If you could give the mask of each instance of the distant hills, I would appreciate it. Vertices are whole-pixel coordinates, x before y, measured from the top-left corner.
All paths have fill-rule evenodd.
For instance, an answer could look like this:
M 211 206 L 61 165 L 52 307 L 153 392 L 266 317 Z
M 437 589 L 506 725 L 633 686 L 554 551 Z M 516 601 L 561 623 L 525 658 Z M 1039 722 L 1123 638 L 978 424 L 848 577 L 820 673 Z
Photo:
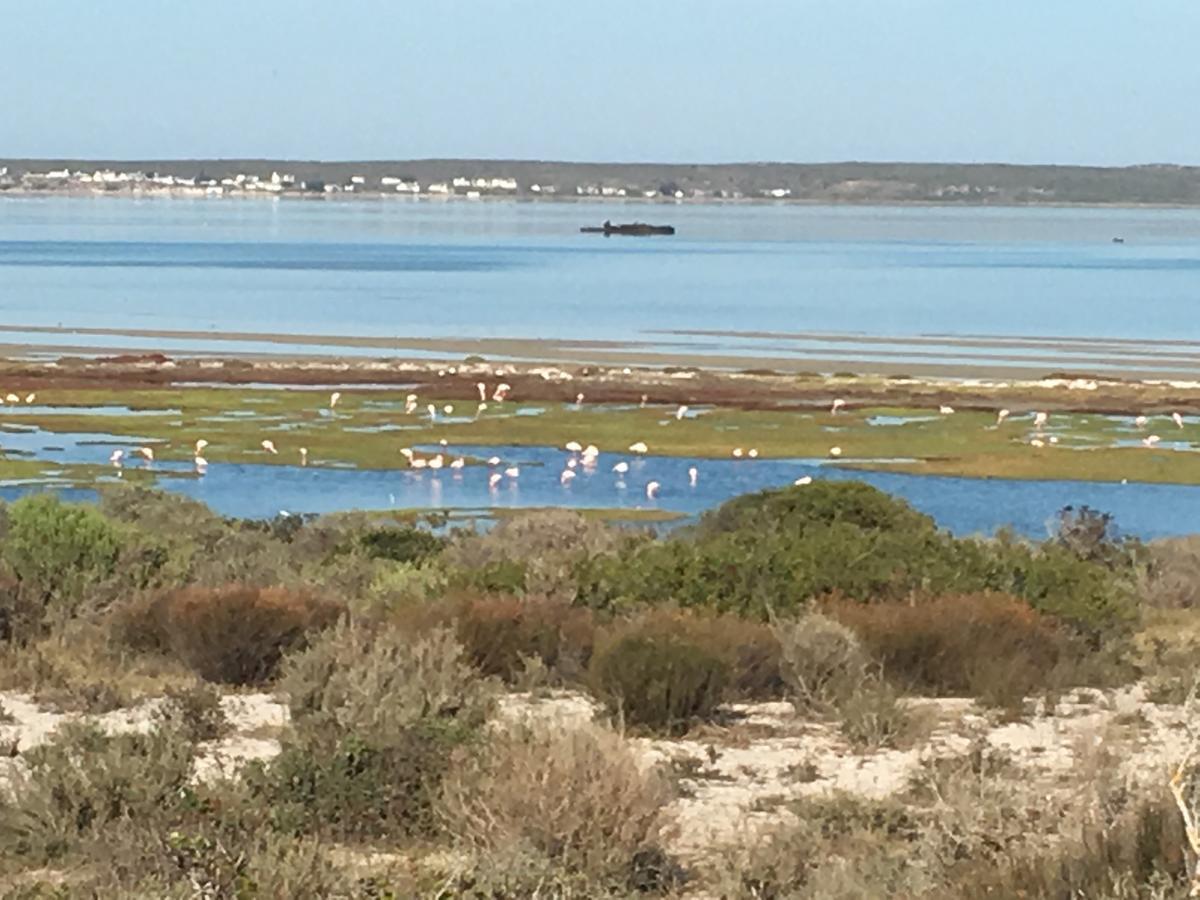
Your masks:
M 285 194 L 410 194 L 455 196 L 507 196 L 548 199 L 614 198 L 720 200 L 774 200 L 782 202 L 903 204 L 908 203 L 1018 205 L 1041 204 L 1103 205 L 1107 204 L 1200 206 L 1200 167 L 1149 165 L 1118 168 L 981 164 L 849 163 L 806 164 L 784 163 L 681 164 L 589 163 L 506 160 L 434 160 L 320 162 L 279 160 L 138 160 L 0 159 L 0 191 L 239 193 L 258 191 Z

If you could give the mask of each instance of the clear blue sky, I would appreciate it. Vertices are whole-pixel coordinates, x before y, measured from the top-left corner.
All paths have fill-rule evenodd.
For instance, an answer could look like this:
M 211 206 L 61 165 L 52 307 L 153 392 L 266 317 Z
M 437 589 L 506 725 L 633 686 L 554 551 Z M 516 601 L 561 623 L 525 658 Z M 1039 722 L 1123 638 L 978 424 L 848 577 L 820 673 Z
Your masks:
M 400 0 L 164 0 L 5 0 L 0 3 L 0 156 L 321 158 L 499 157 L 612 161 L 869 160 L 1046 162 L 1104 164 L 1200 161 L 1200 3 L 1195 0 L 629 0 L 479 0 L 475 2 Z

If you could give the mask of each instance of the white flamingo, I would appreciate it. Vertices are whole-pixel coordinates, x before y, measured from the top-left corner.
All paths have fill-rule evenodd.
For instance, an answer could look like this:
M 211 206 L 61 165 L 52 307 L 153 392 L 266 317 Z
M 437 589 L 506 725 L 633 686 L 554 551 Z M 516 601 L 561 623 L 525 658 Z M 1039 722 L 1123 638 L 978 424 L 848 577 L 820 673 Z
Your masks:
M 452 404 L 446 404 L 443 408 L 444 414 L 448 416 L 452 415 L 454 408 Z
M 487 397 L 486 384 L 483 382 L 479 382 L 475 385 L 479 394 L 480 402 L 482 403 L 486 401 Z
M 996 425 L 998 426 L 1002 424 L 1010 415 L 1010 410 L 1005 408 L 998 411 L 997 416 Z
M 514 479 L 518 478 L 520 474 L 520 470 L 518 466 L 512 466 L 504 469 L 504 475 L 510 478 Z
M 793 485 L 798 486 L 806 486 L 812 484 L 813 480 L 811 476 L 806 475 L 796 479 L 793 483 Z
M 415 458 L 411 460 L 411 467 L 414 469 L 425 469 L 428 465 L 428 461 L 423 458 Z
M 503 476 L 499 473 L 492 473 L 489 477 L 488 482 L 489 488 L 493 489 L 497 487 L 502 480 Z
M 1043 411 L 1035 412 L 1034 423 L 1035 428 L 1040 430 L 1048 423 L 1049 414 Z
M 836 458 L 840 457 L 842 454 L 842 448 L 839 446 L 834 446 L 829 449 L 829 456 Z
M 25 404 L 31 404 L 35 401 L 36 397 L 36 393 L 28 393 L 25 398 Z
M 440 454 L 438 454 L 428 461 L 428 468 L 435 470 L 440 470 L 444 464 L 444 457 Z
M 154 459 L 154 452 L 152 448 L 148 446 L 137 448 L 137 452 L 147 461 L 151 463 Z
M 951 415 L 955 413 L 954 407 L 947 405 L 939 405 L 939 414 L 944 415 Z
M 499 383 L 493 393 L 493 400 L 497 402 L 503 402 L 506 398 L 508 393 L 511 389 L 511 386 L 506 383 Z
M 341 397 L 341 392 L 335 391 L 331 393 L 329 401 L 329 407 L 331 411 L 335 408 L 337 404 Z
M 208 466 L 207 460 L 201 456 L 196 456 L 194 459 L 194 465 L 197 473 L 201 475 L 205 474 Z
M 1148 423 L 1148 418 L 1144 415 L 1138 415 L 1134 420 L 1135 427 L 1139 429 L 1144 429 Z
M 649 399 L 647 394 L 642 394 L 640 399 L 639 408 L 645 408 Z
M 584 394 L 581 392 L 576 394 L 575 403 L 577 407 L 582 405 L 584 398 Z
M 759 453 L 756 448 L 752 448 L 747 452 L 747 456 L 752 459 L 758 458 Z
M 460 457 L 454 459 L 450 464 L 450 468 L 453 470 L 462 470 L 465 466 L 465 460 Z
M 16 404 L 20 402 L 20 398 L 17 394 L 13 393 L 7 394 L 5 399 L 7 403 Z
M 1033 438 L 1030 442 L 1030 446 L 1037 449 L 1043 448 L 1045 446 L 1045 442 L 1038 438 Z
M 582 451 L 583 447 L 579 442 L 571 440 L 564 445 L 564 449 L 572 453 L 578 453 Z
M 300 447 L 299 452 L 301 459 L 301 466 L 307 466 L 308 462 L 308 449 L 305 447 Z
M 697 467 L 693 466 L 688 469 L 689 484 L 693 487 L 697 486 L 698 476 L 698 471 Z
M 633 444 L 628 448 L 629 452 L 640 455 L 645 455 L 648 451 L 648 447 L 646 443 L 640 441 Z
M 841 398 L 836 398 L 832 401 L 830 413 L 835 415 L 846 406 L 846 401 Z
M 404 456 L 410 463 L 414 457 L 414 453 L 412 449 L 408 447 L 404 447 L 399 450 L 400 455 Z
M 260 443 L 263 450 L 271 454 L 277 454 L 278 452 L 273 442 L 269 439 L 265 439 Z
M 109 461 L 115 466 L 120 466 L 121 462 L 125 454 L 125 450 L 117 449 L 110 454 Z
M 624 461 L 620 461 L 612 467 L 612 471 L 620 475 L 628 473 L 630 467 L 628 463 Z
M 576 472 L 569 468 L 564 470 L 560 475 L 560 483 L 565 485 L 577 477 Z
M 687 414 L 689 407 L 686 405 L 680 405 L 676 411 L 675 415 L 676 421 L 681 421 Z
M 431 403 L 429 403 L 426 408 L 429 415 L 430 421 L 436 421 L 437 415 L 437 409 L 435 405 Z
M 567 468 L 574 469 L 578 466 L 579 462 L 575 457 L 571 457 L 567 459 L 566 464 Z
M 196 440 L 194 447 L 194 455 L 199 456 L 202 452 L 210 443 L 205 439 L 201 438 Z
M 646 495 L 648 499 L 653 499 L 657 497 L 661 486 L 658 481 L 650 481 L 646 487 Z
M 487 459 L 487 464 L 492 467 L 499 466 L 502 461 L 498 456 L 494 456 Z
M 1150 434 L 1141 443 L 1148 448 L 1152 448 L 1160 442 L 1161 438 L 1155 434 Z
M 1172 412 L 1172 419 L 1179 429 L 1184 428 L 1184 421 L 1182 415 L 1178 412 Z
M 734 459 L 740 459 L 743 457 L 744 453 L 743 449 L 739 447 L 733 449 L 731 454 Z

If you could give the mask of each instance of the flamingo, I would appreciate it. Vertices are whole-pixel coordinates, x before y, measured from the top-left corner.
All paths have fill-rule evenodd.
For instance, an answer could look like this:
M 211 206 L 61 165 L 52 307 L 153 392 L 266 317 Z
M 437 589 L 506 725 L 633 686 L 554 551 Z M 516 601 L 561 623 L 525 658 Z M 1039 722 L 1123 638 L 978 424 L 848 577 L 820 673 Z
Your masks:
M 1135 426 L 1139 429 L 1144 429 L 1148 423 L 1147 417 L 1143 415 L 1140 415 L 1135 418 L 1134 422 Z
M 752 448 L 747 452 L 747 456 L 752 459 L 757 459 L 759 454 L 757 448 Z
M 576 472 L 569 468 L 564 470 L 560 475 L 560 483 L 564 485 L 568 484 L 572 480 L 576 477 Z
M 465 459 L 461 458 L 455 458 L 450 464 L 450 468 L 453 470 L 462 470 L 465 466 Z
M 842 409 L 845 407 L 846 403 L 844 399 L 840 398 L 836 398 L 832 401 L 830 413 L 835 415 Z
M 641 455 L 648 453 L 648 447 L 646 443 L 640 441 L 633 444 L 628 448 L 629 452 Z
M 567 468 L 571 469 L 575 469 L 578 465 L 578 461 L 575 457 L 571 457 L 567 459 L 566 464 Z
M 1172 413 L 1172 418 L 1176 425 L 1181 429 L 1184 427 L 1184 421 L 1182 415 L 1178 412 Z
M 198 474 L 203 475 L 207 471 L 208 464 L 207 460 L 201 456 L 196 456 L 194 459 L 195 468 Z
M 1008 409 L 1005 408 L 998 411 L 996 423 L 997 427 L 1003 423 L 1005 419 L 1007 419 L 1011 413 Z
M 842 448 L 839 446 L 834 446 L 829 449 L 829 456 L 836 458 L 840 457 L 842 454 Z
M 300 447 L 299 452 L 301 459 L 301 466 L 307 466 L 308 460 L 308 449 L 305 447 Z
M 480 400 L 481 403 L 485 402 L 487 398 L 486 384 L 483 382 L 479 382 L 475 385 L 479 394 Z
M 564 445 L 564 449 L 572 453 L 578 453 L 582 451 L 583 447 L 579 442 L 571 440 Z
M 626 461 L 621 461 L 612 466 L 612 471 L 620 475 L 626 474 L 629 470 L 629 465 Z
M 576 395 L 575 400 L 575 404 L 577 407 L 582 405 L 584 398 L 584 394 L 581 392 Z
M 429 403 L 426 408 L 429 415 L 431 421 L 435 421 L 437 417 L 437 409 L 435 405 L 431 403 Z
M 680 405 L 675 413 L 675 417 L 677 421 L 681 421 L 686 415 L 688 411 L 689 407 L 686 405 Z
M 7 403 L 16 404 L 20 402 L 20 398 L 17 394 L 13 393 L 7 394 L 5 399 Z
M 448 446 L 448 440 L 444 438 L 440 439 L 439 440 L 439 445 L 444 448 Z
M 495 489 L 501 481 L 503 476 L 499 473 L 493 473 L 489 476 L 488 483 L 490 489 Z
M 485 402 L 481 402 L 477 405 L 476 418 L 488 409 L 488 404 Z
M 506 398 L 507 394 L 511 390 L 511 386 L 506 383 L 500 383 L 497 386 L 493 394 L 493 400 L 497 402 L 503 402 Z
M 1059 438 L 1055 435 L 1051 435 L 1047 438 L 1047 442 L 1051 445 L 1055 445 L 1059 443 Z
M 504 469 L 504 475 L 510 478 L 515 479 L 519 477 L 520 471 L 518 466 L 512 466 Z
M 265 439 L 260 443 L 263 450 L 272 454 L 277 454 L 278 452 L 272 441 L 268 439 Z
M 487 459 L 487 464 L 491 467 L 499 466 L 502 461 L 498 456 L 494 456 Z
M 589 444 L 586 448 L 584 448 L 581 455 L 586 458 L 590 458 L 594 460 L 598 456 L 600 452 L 597 446 L 593 444 Z
M 639 408 L 645 408 L 649 399 L 647 394 L 642 394 L 640 399 Z
M 1030 447 L 1039 449 L 1045 447 L 1045 442 L 1039 438 L 1035 438 L 1030 441 Z
M 411 467 L 415 469 L 425 469 L 428 465 L 428 461 L 422 458 L 415 458 L 411 460 Z
M 939 414 L 944 415 L 952 415 L 955 411 L 953 407 L 948 405 L 939 405 Z
M 36 393 L 28 393 L 25 398 L 25 404 L 32 404 L 36 398 Z
M 656 498 L 661 486 L 658 481 L 650 481 L 646 487 L 646 495 L 648 499 L 652 499 Z
M 329 401 L 329 407 L 331 411 L 334 409 L 341 397 L 341 392 L 335 391 L 331 393 Z
M 154 460 L 154 453 L 153 448 L 146 446 L 137 449 L 138 453 L 143 456 L 146 461 L 151 462 Z
M 404 447 L 399 450 L 399 453 L 403 456 L 410 462 L 413 460 L 414 453 L 412 449 L 408 447 Z
M 196 440 L 195 444 L 194 455 L 199 456 L 204 449 L 210 444 L 206 439 L 201 438 L 201 439 Z
M 1152 448 L 1160 442 L 1161 438 L 1155 434 L 1150 434 L 1141 443 L 1148 448 Z
M 689 482 L 690 486 L 694 487 L 697 485 L 698 477 L 698 471 L 697 467 L 693 466 L 688 469 Z
M 115 466 L 119 467 L 125 454 L 124 450 L 116 449 L 110 454 L 109 461 Z
M 451 366 L 453 367 L 449 367 L 447 371 L 450 375 L 454 375 L 458 373 L 456 367 Z
M 1040 430 L 1048 423 L 1048 413 L 1041 411 L 1035 413 L 1034 424 L 1036 429 Z
M 410 415 L 414 413 L 417 409 L 417 405 L 416 401 L 406 401 L 405 407 L 404 411 L 406 415 Z
M 793 483 L 793 485 L 798 486 L 804 486 L 812 484 L 813 480 L 811 476 L 806 475 L 796 479 Z
M 435 470 L 440 470 L 444 464 L 444 457 L 440 454 L 438 454 L 428 461 L 428 468 Z
M 736 459 L 740 459 L 744 456 L 744 452 L 742 448 L 738 447 L 733 449 L 732 453 L 732 457 Z
M 453 413 L 454 409 L 453 405 L 447 404 L 443 407 L 443 411 L 445 415 L 449 416 Z

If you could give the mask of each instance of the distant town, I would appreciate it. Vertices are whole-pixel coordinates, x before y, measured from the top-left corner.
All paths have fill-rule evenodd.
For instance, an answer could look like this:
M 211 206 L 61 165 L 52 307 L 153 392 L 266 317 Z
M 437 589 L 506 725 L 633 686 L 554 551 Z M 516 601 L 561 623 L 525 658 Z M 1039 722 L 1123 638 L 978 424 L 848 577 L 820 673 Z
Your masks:
M 91 160 L 0 160 L 0 195 L 45 193 L 199 197 L 415 198 L 481 200 L 492 198 L 639 201 L 986 204 L 1103 204 L 1200 206 L 1200 167 L 1153 165 L 1118 168 L 992 165 L 988 164 L 778 163 L 701 165 L 617 164 L 482 160 L 414 160 L 399 162 L 309 162 L 258 160 L 97 161 Z

